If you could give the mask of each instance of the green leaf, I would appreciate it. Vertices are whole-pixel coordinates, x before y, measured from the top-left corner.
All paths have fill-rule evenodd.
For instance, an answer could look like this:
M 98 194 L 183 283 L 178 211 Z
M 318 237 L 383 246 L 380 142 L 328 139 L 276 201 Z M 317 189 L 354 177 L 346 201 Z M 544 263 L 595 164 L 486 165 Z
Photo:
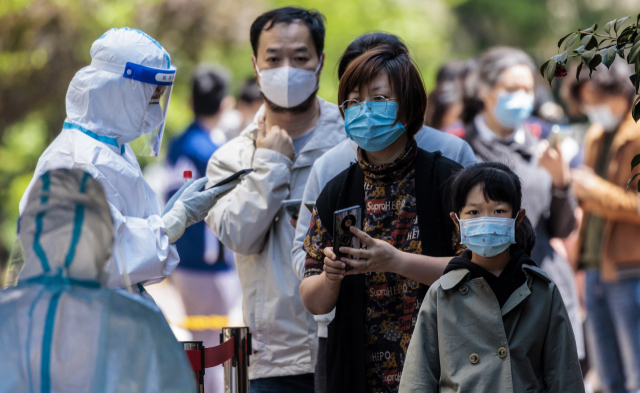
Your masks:
M 592 49 L 592 50 L 585 52 L 581 55 L 582 61 L 583 61 L 585 65 L 589 66 L 589 62 L 594 58 L 595 54 L 595 49 Z
M 615 24 L 614 29 L 614 30 L 617 34 L 619 28 L 630 18 L 628 17 L 630 16 L 619 19 Z
M 589 76 L 591 77 L 592 72 L 595 71 L 596 67 L 601 63 L 602 63 L 602 56 L 599 54 L 595 54 L 593 58 L 590 60 L 588 65 L 590 70 Z
M 639 165 L 640 163 L 640 154 L 638 154 L 634 156 L 631 162 L 631 171 L 633 171 L 635 167 Z M 637 99 L 636 100 L 637 102 Z
M 588 45 L 590 41 L 593 36 L 592 34 L 588 34 L 586 35 L 585 35 L 581 38 L 580 43 L 581 46 L 585 46 L 586 47 Z
M 547 67 L 546 72 L 546 77 L 550 85 L 554 77 L 555 71 L 557 66 L 557 62 L 556 61 L 552 59 Z
M 561 55 L 561 63 L 562 61 L 563 65 L 565 65 L 568 58 L 568 52 L 565 50 Z
M 584 52 L 585 48 L 583 45 L 582 45 L 577 48 L 573 50 L 574 53 L 581 54 Z
M 576 34 L 568 40 L 567 41 L 564 46 L 565 51 L 566 50 L 573 45 L 573 44 L 579 36 L 580 35 Z
M 614 50 L 616 54 L 618 54 L 619 57 L 623 59 L 625 59 L 625 55 L 624 51 L 619 49 L 616 47 L 614 47 Z
M 616 19 L 613 20 L 607 23 L 604 27 L 604 29 L 607 34 L 610 34 L 610 30 L 612 25 L 618 20 Z
M 635 73 L 640 73 L 640 59 L 637 59 L 635 63 L 634 62 Z
M 640 121 L 640 108 L 638 108 L 639 104 L 640 98 L 639 96 L 635 101 L 632 108 L 632 114 L 633 118 L 637 123 L 639 119 Z
M 635 31 L 632 27 L 633 26 L 629 26 L 623 30 L 620 34 L 617 39 L 617 47 L 621 49 L 623 49 L 624 45 L 629 41 L 629 39 Z
M 639 175 L 640 177 L 640 173 L 635 173 L 632 178 L 628 180 L 627 185 L 627 191 L 628 191 L 631 184 Z M 634 161 L 636 159 L 639 155 L 637 155 L 634 157 Z M 638 187 L 640 187 L 640 183 L 639 182 Z M 640 190 L 639 191 L 640 193 Z
M 543 78 L 545 77 L 545 71 L 547 67 L 547 66 L 551 60 L 548 60 L 540 66 L 540 73 Z
M 616 48 L 611 47 L 607 48 L 601 52 L 602 58 L 602 62 L 607 68 L 611 68 L 610 67 L 616 58 L 616 54 L 615 49 Z
M 560 48 L 564 40 L 571 35 L 575 33 L 572 33 L 574 32 L 570 33 L 561 38 L 558 42 L 558 48 Z
M 583 63 L 580 63 L 577 68 L 576 74 L 576 78 L 579 82 L 579 78 L 583 65 Z
M 589 28 L 581 31 L 588 33 L 592 33 L 596 31 L 598 26 L 597 23 L 593 25 Z
M 590 37 L 588 41 L 586 41 L 585 48 L 587 50 L 589 50 L 593 48 L 597 48 L 599 44 L 597 40 L 594 36 L 590 35 L 589 37 Z M 582 45 L 582 41 L 581 39 L 581 43 Z
M 640 54 L 640 42 L 638 43 L 633 45 L 628 54 L 627 61 L 629 64 L 633 63 L 637 59 L 639 54 Z

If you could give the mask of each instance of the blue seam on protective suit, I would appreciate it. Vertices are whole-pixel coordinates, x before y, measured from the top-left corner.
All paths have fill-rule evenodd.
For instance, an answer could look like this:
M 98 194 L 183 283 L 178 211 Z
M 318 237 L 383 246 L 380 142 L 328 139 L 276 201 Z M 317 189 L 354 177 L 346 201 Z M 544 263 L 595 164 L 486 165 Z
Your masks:
M 50 269 L 47 258 L 46 254 L 42 248 L 39 241 L 42 230 L 42 220 L 47 211 L 44 211 L 37 214 L 35 221 L 36 225 L 36 229 L 34 234 L 34 238 L 33 249 L 36 254 L 40 260 L 43 269 L 45 273 L 50 271 Z M 40 176 L 43 184 L 42 188 L 42 192 L 49 191 L 50 185 L 50 180 L 49 171 Z M 46 204 L 48 201 L 48 196 L 42 196 L 41 199 L 41 204 Z
M 142 294 L 142 293 L 146 291 L 142 284 L 141 283 L 137 283 L 137 287 L 140 293 L 141 296 Z
M 69 250 L 65 260 L 65 268 L 68 268 L 72 262 L 74 258 L 77 246 L 80 236 L 83 222 L 84 218 L 84 205 L 78 203 L 76 205 L 75 212 L 74 223 L 71 242 Z M 79 193 L 84 194 L 87 180 L 90 175 L 85 172 L 81 183 Z
M 58 304 L 61 295 L 61 291 L 53 295 L 50 301 L 46 317 L 43 338 L 41 374 L 41 393 L 50 393 L 51 389 L 50 367 L 53 331 L 55 322 L 55 318 Z
M 133 29 L 128 27 L 124 27 L 123 29 L 136 32 L 144 36 L 150 40 L 153 44 L 162 50 L 165 55 L 168 64 L 167 65 L 167 69 L 169 69 L 171 65 L 171 63 L 169 55 L 159 43 L 159 42 L 147 34 L 142 31 L 138 29 Z
M 117 148 L 120 148 L 121 152 L 121 156 L 124 152 L 124 144 L 121 146 L 118 144 L 117 139 L 112 137 L 99 135 L 91 131 L 86 129 L 79 125 L 74 123 L 64 122 L 63 125 L 63 129 L 73 129 L 77 130 L 94 139 L 98 141 Z
M 109 32 L 117 30 L 116 28 L 112 28 L 110 29 L 97 39 L 99 40 L 104 38 Z

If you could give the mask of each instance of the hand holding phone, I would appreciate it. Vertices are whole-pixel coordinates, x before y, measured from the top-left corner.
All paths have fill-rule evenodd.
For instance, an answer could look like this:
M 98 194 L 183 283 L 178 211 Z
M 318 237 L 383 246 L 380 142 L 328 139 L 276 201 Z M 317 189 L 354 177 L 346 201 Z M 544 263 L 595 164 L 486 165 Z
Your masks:
M 336 211 L 334 214 L 333 249 L 337 260 L 348 255 L 339 251 L 339 247 L 349 247 L 359 249 L 360 247 L 360 239 L 355 236 L 350 230 L 351 225 L 361 230 L 361 206 L 354 206 L 352 207 Z M 345 271 L 353 270 L 353 266 L 346 264 Z M 353 259 L 359 259 L 353 256 L 349 256 Z
M 250 173 L 254 171 L 253 167 L 252 168 L 244 169 L 239 171 L 208 188 L 207 189 L 218 187 L 222 186 L 238 179 L 242 179 L 243 178 Z

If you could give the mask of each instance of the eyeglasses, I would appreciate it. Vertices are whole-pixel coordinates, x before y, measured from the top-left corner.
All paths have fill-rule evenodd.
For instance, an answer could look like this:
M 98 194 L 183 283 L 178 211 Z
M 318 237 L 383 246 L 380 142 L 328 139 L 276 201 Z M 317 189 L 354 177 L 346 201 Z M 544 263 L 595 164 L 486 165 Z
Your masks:
M 388 98 L 384 96 L 376 96 L 372 97 L 364 102 L 354 99 L 344 101 L 340 106 L 345 114 L 346 117 L 350 119 L 354 118 L 358 116 L 362 113 L 365 103 L 373 114 L 380 114 L 385 112 L 388 106 L 388 101 L 395 101 L 395 98 Z M 359 110 L 353 110 L 348 113 L 347 112 L 348 109 L 358 107 L 359 105 Z M 368 103 L 376 104 L 378 105 L 371 105 Z

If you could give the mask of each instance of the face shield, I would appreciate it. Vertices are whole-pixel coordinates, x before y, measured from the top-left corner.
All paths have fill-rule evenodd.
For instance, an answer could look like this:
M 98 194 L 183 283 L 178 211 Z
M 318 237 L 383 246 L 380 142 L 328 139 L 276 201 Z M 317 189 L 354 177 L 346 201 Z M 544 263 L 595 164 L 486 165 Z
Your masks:
M 165 127 L 166 117 L 168 110 L 176 72 L 176 67 L 172 65 L 169 69 L 164 69 L 149 67 L 129 62 L 123 66 L 111 63 L 93 59 L 91 65 L 92 67 L 107 71 L 118 73 L 124 77 L 129 79 L 150 85 L 154 88 L 152 96 L 148 104 L 138 131 L 141 136 L 135 140 L 130 144 L 135 154 L 142 156 L 150 156 L 155 157 L 159 155 L 161 145 Z

